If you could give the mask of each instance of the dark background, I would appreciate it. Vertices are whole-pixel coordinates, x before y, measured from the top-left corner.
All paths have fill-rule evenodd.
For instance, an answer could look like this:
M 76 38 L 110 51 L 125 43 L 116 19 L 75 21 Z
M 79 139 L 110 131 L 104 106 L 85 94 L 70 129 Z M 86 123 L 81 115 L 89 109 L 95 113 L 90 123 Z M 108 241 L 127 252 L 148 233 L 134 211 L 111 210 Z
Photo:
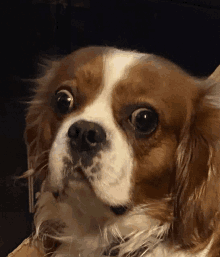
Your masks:
M 7 0 L 4 6 L 1 2 L 0 17 L 1 26 L 0 37 L 0 61 L 1 65 L 0 72 L 0 152 L 1 156 L 0 183 L 0 255 L 5 256 L 30 235 L 32 218 L 28 211 L 28 197 L 27 184 L 25 180 L 15 181 L 12 176 L 20 175 L 27 170 L 26 149 L 23 138 L 25 110 L 26 106 L 21 102 L 28 100 L 29 92 L 31 85 L 23 81 L 24 78 L 33 78 L 37 76 L 39 56 L 53 55 L 65 55 L 80 47 L 90 45 L 107 45 L 133 49 L 162 55 L 177 63 L 193 75 L 198 76 L 209 76 L 220 63 L 220 0 L 190 0 L 186 1 L 176 0 L 129 0 L 59 0 L 66 4 L 49 4 L 50 0 L 21 0 L 11 1 Z

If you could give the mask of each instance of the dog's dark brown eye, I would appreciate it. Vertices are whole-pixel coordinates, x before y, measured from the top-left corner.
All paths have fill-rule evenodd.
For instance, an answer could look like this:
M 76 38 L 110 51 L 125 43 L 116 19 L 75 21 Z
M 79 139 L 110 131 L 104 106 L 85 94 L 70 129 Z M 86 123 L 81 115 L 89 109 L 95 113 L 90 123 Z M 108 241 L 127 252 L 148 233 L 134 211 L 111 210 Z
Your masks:
M 65 114 L 71 111 L 74 105 L 74 100 L 73 96 L 68 90 L 64 89 L 63 89 L 56 92 L 56 106 L 57 110 L 62 114 Z
M 130 117 L 130 121 L 133 126 L 135 129 L 136 130 L 141 133 L 148 134 L 152 133 L 157 128 L 158 122 L 158 114 L 153 109 L 145 108 L 139 108 L 132 113 Z

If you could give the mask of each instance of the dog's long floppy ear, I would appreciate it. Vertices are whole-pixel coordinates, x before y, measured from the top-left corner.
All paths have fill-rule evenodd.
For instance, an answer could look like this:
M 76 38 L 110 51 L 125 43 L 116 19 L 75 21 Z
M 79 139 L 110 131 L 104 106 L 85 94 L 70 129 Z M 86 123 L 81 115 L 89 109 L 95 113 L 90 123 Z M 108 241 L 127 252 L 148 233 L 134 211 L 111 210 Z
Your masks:
M 217 219 L 219 219 L 219 213 L 220 207 L 219 203 L 220 195 L 220 121 L 220 66 L 207 80 L 201 81 L 201 91 L 199 90 L 197 98 L 194 102 L 193 111 L 182 132 L 180 143 L 177 150 L 177 159 L 174 190 L 173 191 L 175 199 L 174 212 L 174 217 L 173 231 L 175 236 L 174 239 L 183 248 L 194 247 L 198 250 L 196 246 L 203 244 L 204 248 L 208 244 L 210 237 L 217 228 Z
M 48 86 L 58 65 L 58 62 L 51 62 L 47 61 L 47 70 L 43 73 L 46 73 L 41 78 L 34 80 L 35 85 L 36 85 L 33 91 L 34 97 L 29 103 L 26 118 L 26 127 L 24 135 L 27 148 L 29 169 L 32 169 L 33 175 L 41 180 L 45 179 L 48 164 L 48 160 L 49 150 L 51 146 L 52 142 L 52 136 L 54 132 L 57 125 L 54 121 L 56 119 L 54 115 L 53 111 L 50 106 L 50 101 L 49 97 Z

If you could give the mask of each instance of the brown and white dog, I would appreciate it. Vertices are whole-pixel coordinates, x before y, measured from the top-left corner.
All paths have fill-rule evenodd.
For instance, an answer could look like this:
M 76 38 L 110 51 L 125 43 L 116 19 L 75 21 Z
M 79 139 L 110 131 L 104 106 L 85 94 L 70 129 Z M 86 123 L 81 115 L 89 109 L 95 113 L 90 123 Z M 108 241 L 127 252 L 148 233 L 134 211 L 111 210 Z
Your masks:
M 214 78 L 197 79 L 187 74 L 174 64 L 156 55 L 121 50 L 109 47 L 88 47 L 79 50 L 58 61 L 54 61 L 44 76 L 38 79 L 34 97 L 30 104 L 26 119 L 26 140 L 28 148 L 28 157 L 32 168 L 25 176 L 34 176 L 42 181 L 41 191 L 36 203 L 35 223 L 36 231 L 32 241 L 49 256 L 57 257 L 142 256 L 170 257 L 201 256 L 220 257 L 220 153 L 219 149 L 220 131 L 220 86 Z

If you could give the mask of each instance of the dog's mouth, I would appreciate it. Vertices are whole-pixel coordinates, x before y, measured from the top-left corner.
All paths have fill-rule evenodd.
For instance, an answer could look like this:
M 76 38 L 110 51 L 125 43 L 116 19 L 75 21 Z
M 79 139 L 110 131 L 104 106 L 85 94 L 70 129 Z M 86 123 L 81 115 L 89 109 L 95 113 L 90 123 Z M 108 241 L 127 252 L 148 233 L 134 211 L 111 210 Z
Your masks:
M 88 179 L 84 174 L 83 169 L 79 166 L 75 168 L 69 177 L 71 180 L 78 181 L 84 181 Z M 111 211 L 116 215 L 118 216 L 123 215 L 126 211 L 127 213 L 128 207 L 129 206 L 123 205 L 125 206 L 119 205 L 117 206 L 109 206 Z
M 74 165 L 71 161 L 66 158 L 64 160 L 63 158 L 64 165 L 64 169 L 63 171 L 65 175 L 64 174 L 65 179 L 75 181 L 83 181 L 87 179 L 84 172 L 83 171 L 83 167 L 82 169 L 81 165 Z
M 65 167 L 64 171 L 66 175 L 65 178 L 66 182 L 69 183 L 66 181 L 74 181 L 78 183 L 82 182 L 85 183 L 90 181 L 91 183 L 92 177 L 88 176 L 86 176 L 84 168 L 80 163 L 76 165 L 72 165 L 74 164 L 66 158 L 65 160 L 64 158 Z M 117 205 L 113 206 L 111 205 L 107 205 L 114 214 L 118 216 L 125 214 L 129 209 L 129 206 L 127 205 Z M 56 198 L 60 195 L 59 194 L 58 192 L 53 192 L 54 197 Z
M 86 177 L 81 167 L 79 166 L 75 168 L 74 168 L 72 172 L 70 173 L 68 177 L 69 177 L 70 181 L 71 180 L 81 181 L 86 180 Z

